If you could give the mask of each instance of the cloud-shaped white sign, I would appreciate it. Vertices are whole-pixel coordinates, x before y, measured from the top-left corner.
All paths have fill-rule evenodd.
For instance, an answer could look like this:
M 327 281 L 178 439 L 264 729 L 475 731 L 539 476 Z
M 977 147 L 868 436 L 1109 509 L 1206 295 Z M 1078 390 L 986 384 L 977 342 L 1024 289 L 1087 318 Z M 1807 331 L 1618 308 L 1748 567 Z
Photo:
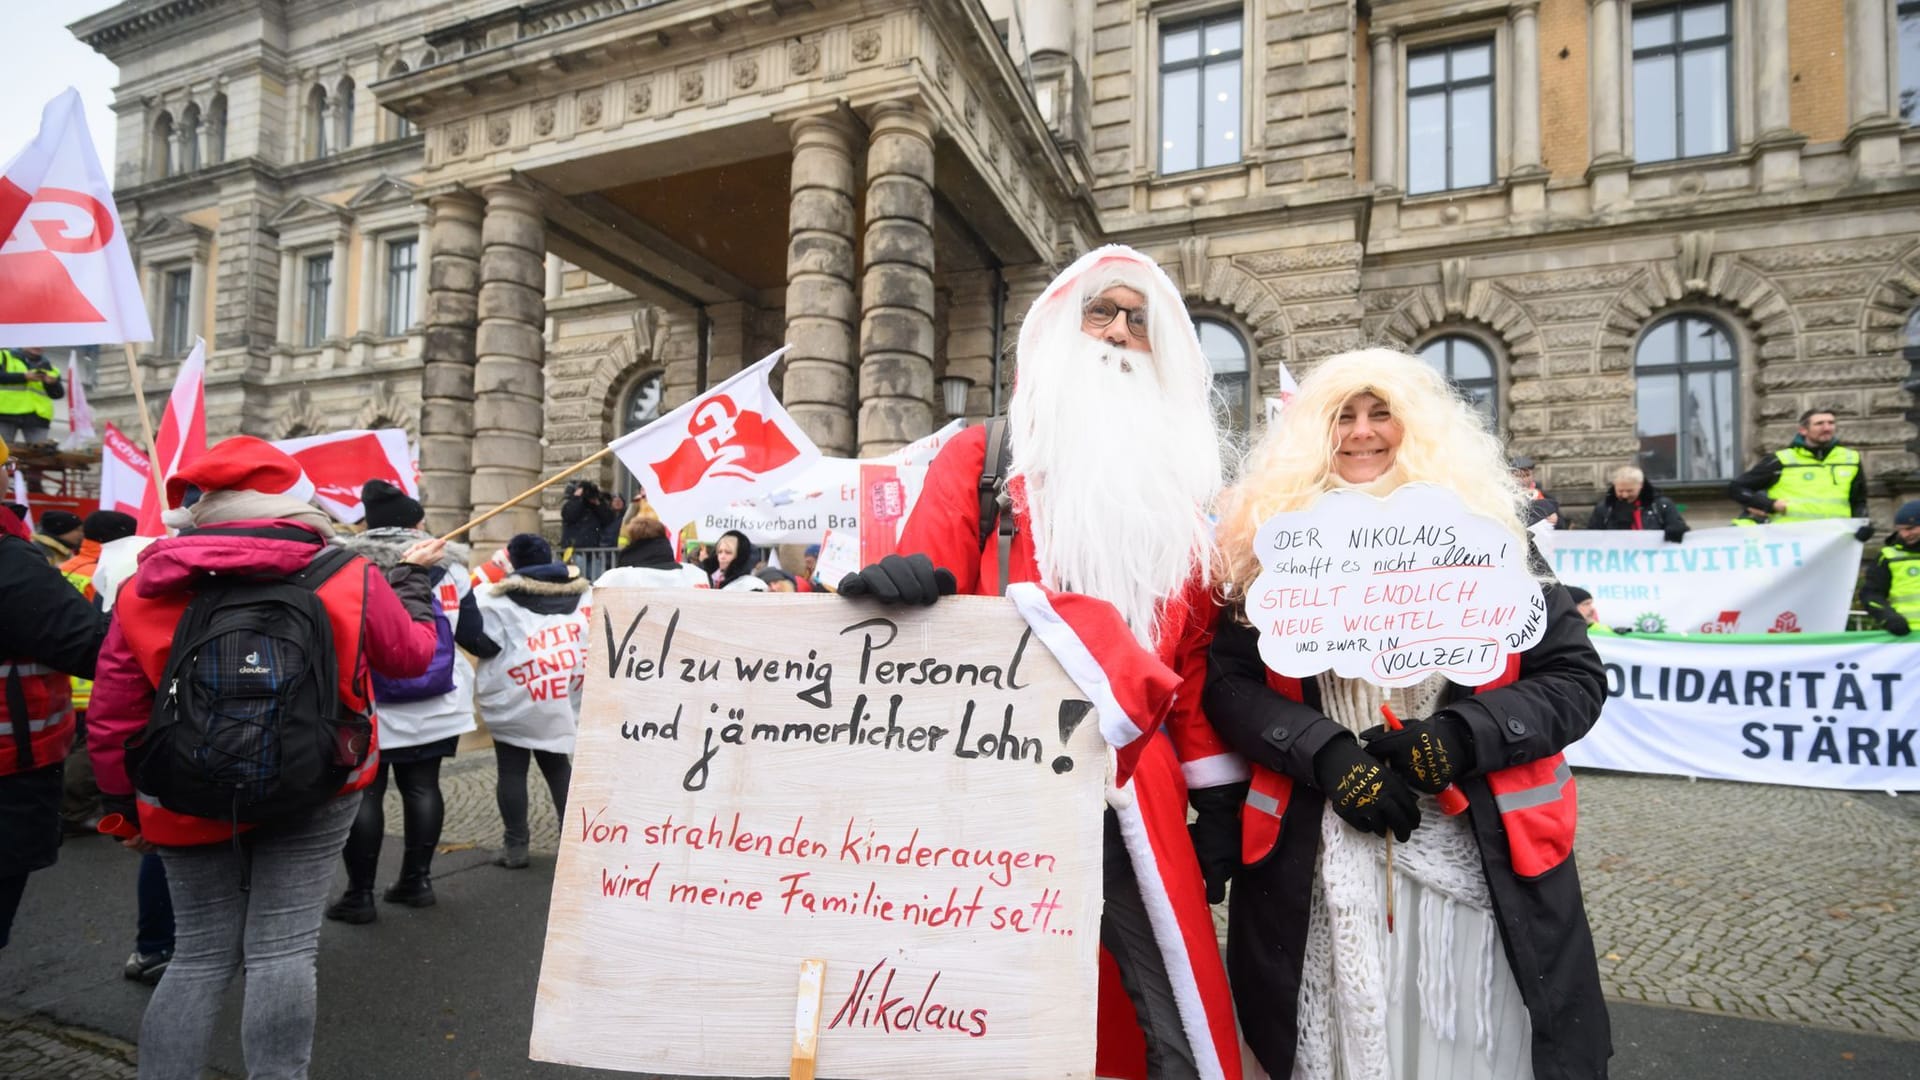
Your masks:
M 1259 632 L 1260 656 L 1275 673 L 1302 679 L 1330 669 L 1340 676 L 1383 686 L 1413 685 L 1438 672 L 1460 685 L 1481 686 L 1503 673 L 1508 656 L 1535 646 L 1546 630 L 1546 604 L 1540 583 L 1528 572 L 1525 546 L 1495 520 L 1469 512 L 1450 490 L 1431 484 L 1407 484 L 1384 499 L 1352 489 L 1329 491 L 1306 510 L 1277 514 L 1256 531 L 1256 548 L 1264 568 L 1247 595 L 1247 615 Z

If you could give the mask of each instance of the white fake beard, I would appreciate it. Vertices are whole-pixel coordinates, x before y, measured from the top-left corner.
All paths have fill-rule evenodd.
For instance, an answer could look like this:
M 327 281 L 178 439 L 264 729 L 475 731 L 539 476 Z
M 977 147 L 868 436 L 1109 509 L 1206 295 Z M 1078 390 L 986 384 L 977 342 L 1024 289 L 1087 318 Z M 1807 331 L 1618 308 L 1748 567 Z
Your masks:
M 1075 323 L 1040 339 L 1040 355 L 1021 358 L 1019 378 L 1010 406 L 1012 472 L 1025 478 L 1029 525 L 1043 585 L 1088 595 L 1114 604 L 1140 642 L 1152 648 L 1157 642 L 1158 604 L 1178 593 L 1209 558 L 1213 533 L 1205 513 L 1220 484 L 1220 440 L 1202 381 L 1162 378 L 1153 355 L 1119 348 L 1084 335 Z

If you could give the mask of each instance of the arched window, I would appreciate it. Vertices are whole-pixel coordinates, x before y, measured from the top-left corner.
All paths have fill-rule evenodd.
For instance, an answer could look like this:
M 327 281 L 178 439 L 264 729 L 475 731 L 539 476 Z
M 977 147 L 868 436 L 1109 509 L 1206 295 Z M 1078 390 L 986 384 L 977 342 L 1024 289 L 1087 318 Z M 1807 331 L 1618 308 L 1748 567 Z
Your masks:
M 163 110 L 155 118 L 151 134 L 149 171 L 153 179 L 163 178 L 173 173 L 173 159 L 172 146 L 174 134 L 174 124 L 170 113 Z
M 1909 358 L 1914 358 L 1920 351 L 1920 307 L 1916 307 L 1909 315 L 1904 325 L 1903 338 L 1903 352 Z
M 201 113 L 198 105 L 189 103 L 182 112 L 179 133 L 181 143 L 180 158 L 180 172 L 196 171 L 201 165 L 200 155 Z
M 349 75 L 342 78 L 337 88 L 337 110 L 334 145 L 337 150 L 343 150 L 352 146 L 355 114 L 355 82 Z
M 206 156 L 208 164 L 218 164 L 224 161 L 226 154 L 227 98 L 223 93 L 214 95 L 208 109 L 206 119 Z
M 324 157 L 328 152 L 330 141 L 328 137 L 328 96 L 324 87 L 316 84 L 309 92 L 306 111 L 308 131 L 307 146 L 309 158 Z
M 1434 339 L 1419 350 L 1418 356 L 1446 377 L 1460 395 L 1474 405 L 1484 416 L 1490 430 L 1498 430 L 1498 380 L 1493 356 L 1485 346 L 1472 337 L 1455 334 Z
M 1716 480 L 1731 477 L 1738 471 L 1736 437 L 1738 411 L 1735 393 L 1738 363 L 1731 336 L 1716 321 L 1698 314 L 1681 314 L 1661 320 L 1648 328 L 1636 348 L 1634 368 L 1640 465 L 1650 480 Z
M 1227 323 L 1213 319 L 1201 318 L 1194 321 L 1202 351 L 1212 370 L 1214 405 L 1223 427 L 1238 432 L 1247 431 L 1251 407 L 1250 351 L 1239 333 Z
M 664 372 L 655 371 L 640 378 L 625 394 L 618 417 L 616 437 L 631 433 L 659 418 L 661 414 L 664 384 Z M 638 489 L 638 482 L 626 468 L 620 467 L 617 480 L 619 494 L 628 499 L 633 498 Z
M 410 137 L 414 132 L 413 125 L 408 118 L 396 112 L 389 111 L 389 138 L 396 140 Z M 405 61 L 395 61 L 387 73 L 388 78 L 398 77 L 410 71 Z

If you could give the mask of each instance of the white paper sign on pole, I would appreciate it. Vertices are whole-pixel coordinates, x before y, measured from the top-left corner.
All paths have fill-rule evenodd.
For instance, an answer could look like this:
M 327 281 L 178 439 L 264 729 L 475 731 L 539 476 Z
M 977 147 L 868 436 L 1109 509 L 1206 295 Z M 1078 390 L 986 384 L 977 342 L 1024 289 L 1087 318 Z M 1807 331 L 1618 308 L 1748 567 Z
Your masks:
M 879 1078 L 1093 1077 L 1106 748 L 1090 705 L 1006 600 L 960 596 L 912 613 L 808 596 L 609 588 L 595 591 L 593 644 L 534 1017 L 530 1052 L 538 1060 L 681 1076 L 785 1076 L 794 1033 L 796 979 L 804 960 L 826 961 L 817 1048 L 820 1076 Z
M 1277 514 L 1261 526 L 1254 540 L 1264 567 L 1247 594 L 1247 612 L 1260 634 L 1260 654 L 1273 671 L 1301 679 L 1325 671 L 1382 686 L 1410 686 L 1438 672 L 1460 685 L 1479 686 L 1502 674 L 1507 656 L 1533 647 L 1545 632 L 1546 610 L 1541 584 L 1528 573 L 1525 544 L 1493 520 L 1467 512 L 1450 491 L 1432 484 L 1406 484 L 1384 499 L 1348 488 L 1325 493 L 1307 510 Z

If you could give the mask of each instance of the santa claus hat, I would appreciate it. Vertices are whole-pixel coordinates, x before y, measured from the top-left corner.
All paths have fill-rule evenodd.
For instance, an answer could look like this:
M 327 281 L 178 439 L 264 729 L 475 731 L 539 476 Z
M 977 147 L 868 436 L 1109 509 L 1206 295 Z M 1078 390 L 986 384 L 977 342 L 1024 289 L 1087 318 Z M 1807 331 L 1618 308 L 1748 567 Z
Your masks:
M 259 494 L 284 496 L 300 502 L 311 502 L 317 491 L 294 458 L 267 442 L 250 436 L 236 436 L 218 443 L 201 456 L 169 477 L 167 481 L 168 504 L 175 507 L 181 507 L 189 485 L 204 492 L 227 491 L 245 491 Z

